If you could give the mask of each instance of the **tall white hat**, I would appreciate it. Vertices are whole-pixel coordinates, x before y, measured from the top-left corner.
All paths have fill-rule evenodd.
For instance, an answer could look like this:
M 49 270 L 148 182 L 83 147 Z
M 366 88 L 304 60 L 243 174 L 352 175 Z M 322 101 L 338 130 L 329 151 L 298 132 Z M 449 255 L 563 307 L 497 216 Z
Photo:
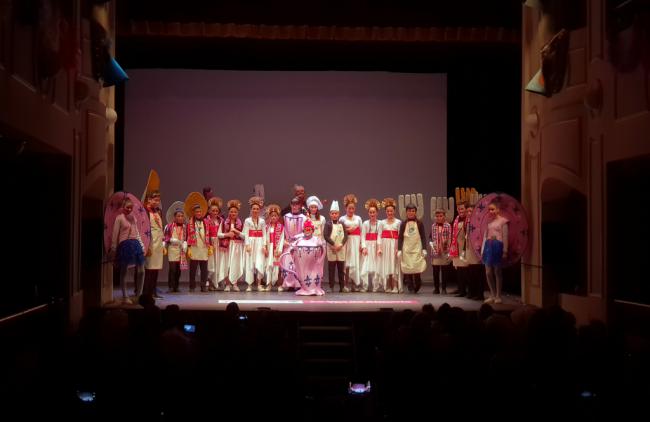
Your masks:
M 320 210 L 324 207 L 323 206 L 321 202 L 317 196 L 311 196 L 307 198 L 306 203 L 307 206 L 316 205 L 318 209 L 319 210 Z

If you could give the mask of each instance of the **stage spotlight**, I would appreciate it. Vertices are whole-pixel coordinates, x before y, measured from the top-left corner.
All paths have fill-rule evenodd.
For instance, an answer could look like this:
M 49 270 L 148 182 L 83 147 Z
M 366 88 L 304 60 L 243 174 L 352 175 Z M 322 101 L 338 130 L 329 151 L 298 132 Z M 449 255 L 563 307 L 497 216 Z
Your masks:
M 355 384 L 349 383 L 348 392 L 350 395 L 359 396 L 365 395 L 371 392 L 371 384 L 368 380 L 366 384 L 363 384 L 359 383 Z
M 85 391 L 81 391 L 77 390 L 77 396 L 80 401 L 85 403 L 89 403 L 94 402 L 94 401 L 96 397 L 96 393 L 94 392 Z

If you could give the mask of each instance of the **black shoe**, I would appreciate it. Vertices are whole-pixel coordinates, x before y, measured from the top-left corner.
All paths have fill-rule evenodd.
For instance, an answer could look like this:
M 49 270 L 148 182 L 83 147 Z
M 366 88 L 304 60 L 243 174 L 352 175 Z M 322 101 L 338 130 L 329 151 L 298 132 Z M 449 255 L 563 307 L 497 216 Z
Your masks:
M 194 286 L 193 288 L 192 286 L 189 290 L 190 293 L 194 292 L 195 290 Z
M 448 294 L 446 288 L 444 288 L 441 290 L 441 294 L 446 295 Z
M 433 292 L 433 294 L 440 294 L 440 292 L 439 288 L 435 288 Z
M 208 288 L 206 286 L 202 286 L 201 288 L 201 292 L 208 292 Z
M 215 292 L 213 291 L 218 291 L 218 288 L 212 285 L 211 284 L 208 288 L 208 291 Z

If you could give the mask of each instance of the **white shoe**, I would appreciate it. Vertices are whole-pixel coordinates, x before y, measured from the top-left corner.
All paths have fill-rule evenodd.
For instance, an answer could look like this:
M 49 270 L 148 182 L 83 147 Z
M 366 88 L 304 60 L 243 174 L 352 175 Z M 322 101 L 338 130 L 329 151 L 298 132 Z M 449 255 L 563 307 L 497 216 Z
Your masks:
M 230 285 L 227 285 L 224 289 L 223 291 L 226 292 L 230 292 L 231 288 Z
M 361 288 L 359 291 L 359 292 L 366 293 L 368 292 L 368 289 L 366 288 Z
M 494 303 L 496 304 L 500 304 L 502 303 L 502 299 L 499 297 L 498 297 L 494 299 Z
M 282 286 L 278 287 L 277 291 L 279 292 L 283 292 L 283 290 L 284 290 Z
M 395 294 L 399 293 L 399 291 L 398 287 L 395 287 L 391 290 L 390 291 L 391 293 L 395 293 Z
M 349 293 L 351 291 L 350 288 L 346 287 L 345 286 L 342 290 L 343 293 Z
M 236 292 L 239 292 L 240 290 L 237 284 L 233 284 L 232 290 Z
M 252 292 L 252 288 L 249 284 L 247 288 L 246 287 L 246 292 Z
M 485 299 L 483 303 L 488 304 L 494 303 L 495 301 L 496 300 L 492 297 L 488 297 L 490 298 Z

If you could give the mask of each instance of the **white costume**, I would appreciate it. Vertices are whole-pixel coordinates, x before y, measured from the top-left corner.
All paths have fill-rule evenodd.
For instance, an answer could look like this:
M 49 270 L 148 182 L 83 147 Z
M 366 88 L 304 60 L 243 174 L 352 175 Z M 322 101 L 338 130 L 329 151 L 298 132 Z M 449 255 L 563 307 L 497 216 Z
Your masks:
M 213 221 L 211 217 L 206 217 L 210 222 L 209 224 L 212 230 L 214 226 L 215 233 L 212 237 L 213 254 L 208 258 L 208 270 L 210 282 L 216 287 L 221 281 L 218 277 L 221 272 L 223 272 L 222 268 L 224 264 L 224 253 L 219 247 L 219 240 L 216 234 L 218 231 L 223 218 L 219 218 L 217 221 Z
M 361 275 L 362 289 L 365 291 L 369 289 L 369 279 L 372 275 L 373 291 L 377 291 L 381 277 L 379 271 L 381 258 L 377 255 L 378 249 L 377 242 L 379 231 L 379 220 L 372 224 L 370 220 L 366 220 L 362 225 L 361 246 L 362 249 L 367 249 L 366 255 L 361 254 Z
M 145 257 L 145 269 L 152 270 L 159 270 L 163 268 L 163 251 L 164 247 L 163 243 L 164 237 L 164 230 L 161 215 L 157 212 L 148 211 L 150 222 L 151 240 L 149 246 L 150 255 Z
M 218 234 L 222 256 L 221 263 L 217 280 L 219 282 L 228 278 L 230 283 L 235 284 L 242 276 L 244 272 L 244 240 L 238 236 L 228 239 L 225 235 L 230 229 L 230 225 L 228 218 L 224 219 L 219 227 Z M 223 247 L 225 241 L 228 247 Z
M 343 224 L 348 234 L 348 239 L 346 245 L 346 252 L 345 267 L 348 272 L 348 278 L 354 282 L 355 287 L 359 288 L 361 284 L 360 274 L 361 270 L 360 247 L 361 249 L 361 233 L 362 219 L 357 215 L 353 215 L 351 218 L 345 215 L 339 218 L 339 222 Z
M 245 219 L 243 230 L 243 234 L 245 241 L 245 282 L 250 285 L 254 283 L 256 276 L 259 280 L 264 276 L 265 270 L 266 257 L 264 256 L 263 249 L 265 245 L 266 233 L 266 228 L 264 219 L 260 217 L 255 222 L 252 216 Z M 250 248 L 250 252 L 246 251 Z
M 387 287 L 387 282 L 390 276 L 398 283 L 398 291 L 402 292 L 402 280 L 400 270 L 400 264 L 397 257 L 399 232 L 401 223 L 400 219 L 394 218 L 391 224 L 387 219 L 379 221 L 378 247 L 381 251 L 380 268 L 380 274 L 384 289 L 385 291 Z
M 266 282 L 267 286 L 273 286 L 277 284 L 279 272 L 279 265 L 278 256 L 282 253 L 284 245 L 284 226 L 279 222 L 274 225 L 270 224 L 266 225 L 266 244 L 268 255 L 266 258 Z

